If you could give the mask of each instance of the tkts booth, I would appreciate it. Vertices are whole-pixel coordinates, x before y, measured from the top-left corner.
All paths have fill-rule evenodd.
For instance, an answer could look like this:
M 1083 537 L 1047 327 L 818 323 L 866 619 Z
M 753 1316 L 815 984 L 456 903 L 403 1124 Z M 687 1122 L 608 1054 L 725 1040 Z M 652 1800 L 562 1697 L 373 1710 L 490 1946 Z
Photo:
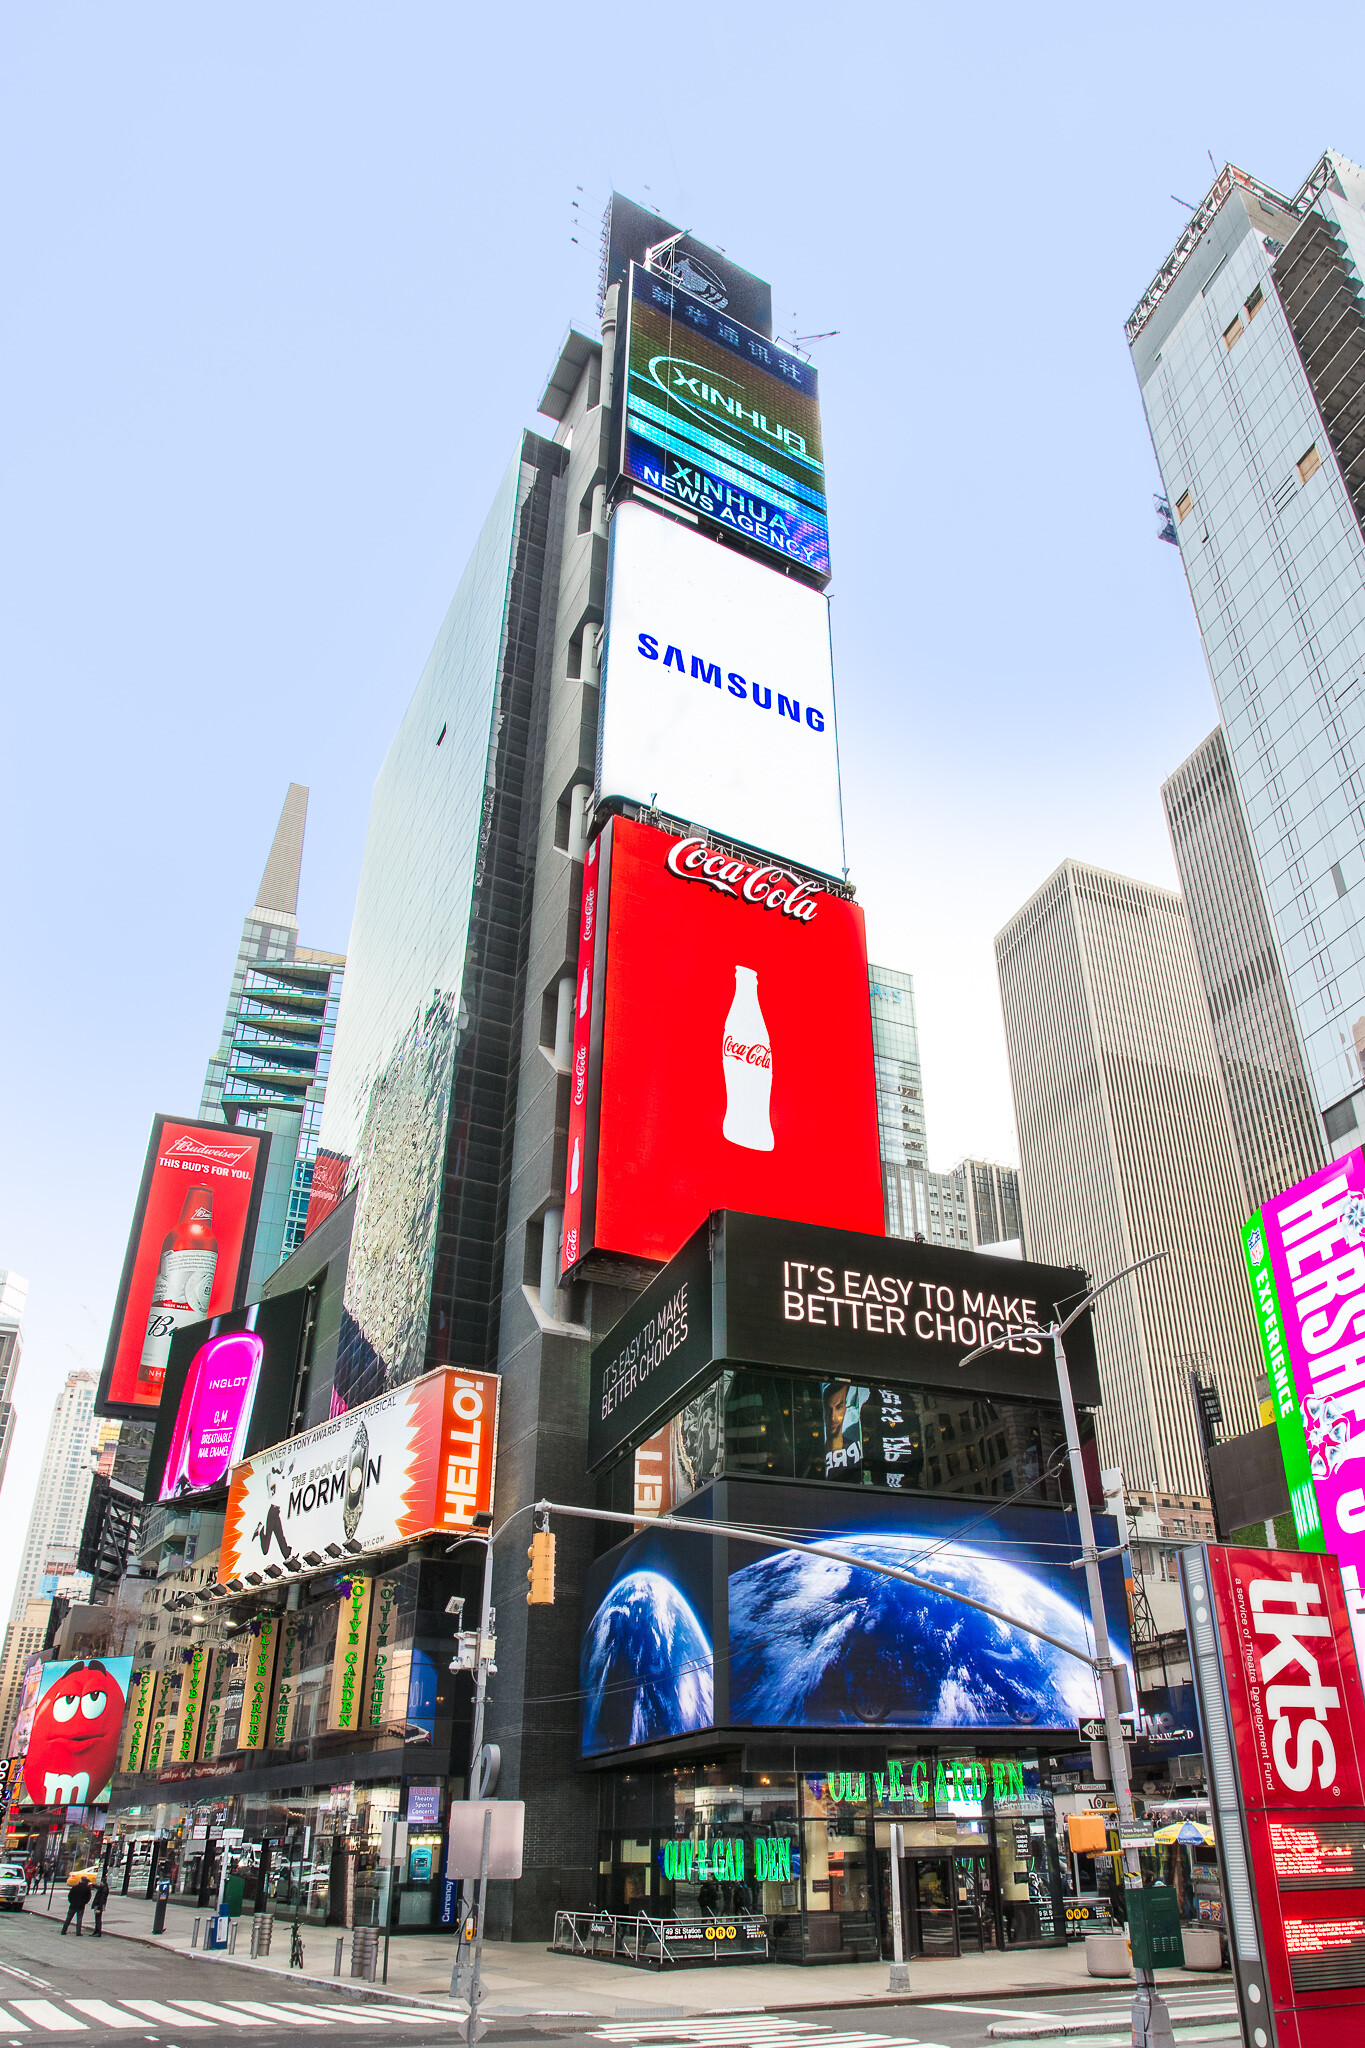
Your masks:
M 1065 1503 L 1064 1434 L 1046 1325 L 1077 1285 L 1076 1273 L 811 1225 L 719 1211 L 659 1274 L 593 1354 L 588 1441 L 604 1504 L 639 1516 L 642 1531 L 598 1560 L 585 1586 L 581 1662 L 583 1767 L 602 1773 L 598 1910 L 693 1925 L 717 1915 L 761 1933 L 776 1959 L 835 1962 L 891 1952 L 892 1823 L 903 1829 L 902 1912 L 911 1954 L 947 1954 L 1063 1940 L 1068 1873 L 1054 1815 L 1053 1771 L 1098 1705 L 1091 1668 L 1041 1636 L 1089 1649 L 1074 1516 Z M 835 1560 L 647 1525 L 661 1511 L 836 1543 L 855 1556 L 912 1570 L 944 1589 L 930 1593 Z M 1128 1619 L 1120 1561 L 1103 1565 L 1112 1655 L 1130 1663 Z M 1100 1394 L 1089 1325 L 1075 1326 L 1069 1352 L 1078 1402 L 1092 1410 Z M 954 1592 L 1008 1611 L 1043 1635 L 997 1621 L 953 1598 Z M 1116 1543 L 1116 1525 L 1097 1518 L 1100 1548 Z M 958 1362 L 982 1342 L 998 1346 L 964 1370 Z

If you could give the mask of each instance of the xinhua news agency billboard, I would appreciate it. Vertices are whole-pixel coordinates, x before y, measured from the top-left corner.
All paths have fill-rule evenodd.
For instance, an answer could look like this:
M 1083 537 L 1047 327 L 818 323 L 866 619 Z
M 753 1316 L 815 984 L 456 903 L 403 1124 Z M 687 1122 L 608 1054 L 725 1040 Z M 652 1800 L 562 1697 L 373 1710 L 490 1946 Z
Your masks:
M 1303 1549 L 1333 1552 L 1340 1557 L 1349 1598 L 1359 1607 L 1365 1571 L 1365 1155 L 1359 1147 L 1263 1206 L 1244 1227 L 1245 1253 L 1299 1544 Z
M 1225 1921 L 1244 2040 L 1264 2048 L 1334 2048 L 1365 2037 L 1365 1706 L 1338 1561 L 1327 1555 L 1204 1545 L 1180 1553 L 1181 1578 L 1224 1891 Z
M 811 363 L 682 289 L 660 272 L 631 266 L 621 465 L 625 477 L 824 584 L 831 574 L 817 373 Z
M 658 1264 L 672 1257 L 710 1211 L 727 1207 L 882 1233 L 884 1216 L 863 916 L 859 906 L 774 864 L 728 855 L 690 839 L 617 816 L 590 846 L 584 870 L 564 1221 L 563 1267 L 572 1269 L 591 1251 Z
M 636 502 L 620 504 L 612 517 L 597 773 L 598 797 L 628 799 L 821 873 L 842 877 L 845 863 L 828 605 L 822 595 Z
M 97 1413 L 131 1418 L 157 1410 L 175 1330 L 239 1305 L 246 1290 L 270 1140 L 268 1134 L 203 1121 L 158 1115 L 154 1119 L 96 1400 Z

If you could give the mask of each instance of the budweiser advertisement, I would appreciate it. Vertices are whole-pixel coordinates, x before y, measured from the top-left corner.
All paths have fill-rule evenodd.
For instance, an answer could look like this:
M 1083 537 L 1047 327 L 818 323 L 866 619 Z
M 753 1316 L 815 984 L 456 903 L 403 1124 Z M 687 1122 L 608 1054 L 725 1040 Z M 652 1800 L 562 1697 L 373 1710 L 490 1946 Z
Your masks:
M 158 1115 L 154 1121 L 108 1341 L 96 1404 L 99 1414 L 128 1417 L 157 1409 L 175 1330 L 238 1306 L 245 1294 L 270 1140 L 268 1134 L 225 1125 Z
M 863 916 L 854 903 L 775 864 L 739 856 L 617 816 L 587 850 L 580 929 L 562 1266 L 568 1274 L 592 1253 L 655 1263 L 669 1260 L 711 1211 L 727 1207 L 882 1235 L 884 1218 Z
M 470 1529 L 474 1515 L 491 1507 L 495 1467 L 498 1385 L 497 1377 L 443 1367 L 237 1465 L 231 1476 L 218 1572 L 221 1583 L 261 1576 L 269 1564 L 292 1570 L 308 1556 L 354 1557 L 426 1535 Z
M 1196 1546 L 1180 1555 L 1183 1589 L 1244 2040 L 1265 2048 L 1337 2048 L 1365 2028 L 1365 1714 L 1349 1614 L 1337 1559 L 1323 1554 Z

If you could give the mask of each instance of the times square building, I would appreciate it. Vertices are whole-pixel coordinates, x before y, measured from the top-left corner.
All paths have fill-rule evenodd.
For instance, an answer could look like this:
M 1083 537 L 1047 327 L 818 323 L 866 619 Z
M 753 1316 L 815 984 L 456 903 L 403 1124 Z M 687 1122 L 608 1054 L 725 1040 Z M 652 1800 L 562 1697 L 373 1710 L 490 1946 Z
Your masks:
M 994 1584 L 1085 1650 L 1059 1404 L 1040 1324 L 1079 1276 L 885 1239 L 863 921 L 845 877 L 826 595 L 829 561 L 815 371 L 772 341 L 771 293 L 761 281 L 618 196 L 604 235 L 600 334 L 569 330 L 539 401 L 552 431 L 522 434 L 374 788 L 305 1239 L 264 1290 L 303 1303 L 282 1447 L 442 1373 L 496 1387 L 496 1660 L 485 1735 L 501 1752 L 497 1796 L 526 1802 L 524 1876 L 490 1888 L 490 1936 L 549 1941 L 559 1912 L 759 1917 L 775 1958 L 830 1963 L 890 1952 L 890 1825 L 901 1823 L 909 1952 L 946 1953 L 1064 1938 L 1066 1869 L 1054 1804 L 1096 1700 L 1088 1669 L 959 1604 L 907 1605 L 911 1589 L 840 1566 L 647 1527 L 658 1510 L 860 1544 L 966 1592 Z M 116 1777 L 109 1821 L 118 1838 L 178 1837 L 180 1890 L 207 1885 L 212 1841 L 242 1833 L 244 1875 L 288 1863 L 313 1919 L 365 1918 L 384 1818 L 413 1815 L 398 1915 L 408 1928 L 449 1923 L 441 1824 L 468 1784 L 469 1678 L 448 1673 L 452 1596 L 478 1612 L 479 1549 L 450 1550 L 449 1524 L 360 1535 L 354 1556 L 283 1566 L 255 1512 L 229 1519 L 212 1622 L 238 1647 L 214 1725 Z M 398 1626 L 406 1699 L 339 1713 L 339 1647 L 351 1627 L 369 1686 L 380 1607 Z M 634 1530 L 559 1519 L 555 1604 L 526 1603 L 530 1507 L 540 1499 L 625 1513 Z M 603 1402 L 603 1379 L 645 1310 L 669 1323 L 636 1396 Z M 281 1666 L 257 1670 L 272 1637 L 309 1657 L 310 1713 L 277 1714 Z M 773 1229 L 805 1235 L 802 1281 L 773 1291 Z M 1100 1393 L 1087 1325 L 1075 1329 L 1077 1398 L 1092 1411 Z M 678 1318 L 655 1291 L 680 1268 L 708 1315 Z M 1121 1573 L 1109 1567 L 1110 1636 L 1128 1654 Z M 962 1375 L 956 1362 L 988 1334 L 1004 1348 Z M 768 1304 L 744 1321 L 745 1288 Z

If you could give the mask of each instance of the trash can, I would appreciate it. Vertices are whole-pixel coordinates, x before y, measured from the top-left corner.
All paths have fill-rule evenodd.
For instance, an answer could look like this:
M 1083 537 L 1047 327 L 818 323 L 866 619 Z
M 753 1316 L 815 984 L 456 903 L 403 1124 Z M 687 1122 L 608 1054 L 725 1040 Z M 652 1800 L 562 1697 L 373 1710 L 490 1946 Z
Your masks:
M 1121 1934 L 1090 1934 L 1085 1937 L 1085 1951 L 1088 1974 L 1093 1977 L 1126 1978 L 1132 1976 L 1132 1964 L 1127 1938 Z
M 353 1928 L 352 1937 L 350 1974 L 352 1978 L 359 1978 L 374 1981 L 376 1974 L 378 1947 L 378 1929 L 372 1926 Z

